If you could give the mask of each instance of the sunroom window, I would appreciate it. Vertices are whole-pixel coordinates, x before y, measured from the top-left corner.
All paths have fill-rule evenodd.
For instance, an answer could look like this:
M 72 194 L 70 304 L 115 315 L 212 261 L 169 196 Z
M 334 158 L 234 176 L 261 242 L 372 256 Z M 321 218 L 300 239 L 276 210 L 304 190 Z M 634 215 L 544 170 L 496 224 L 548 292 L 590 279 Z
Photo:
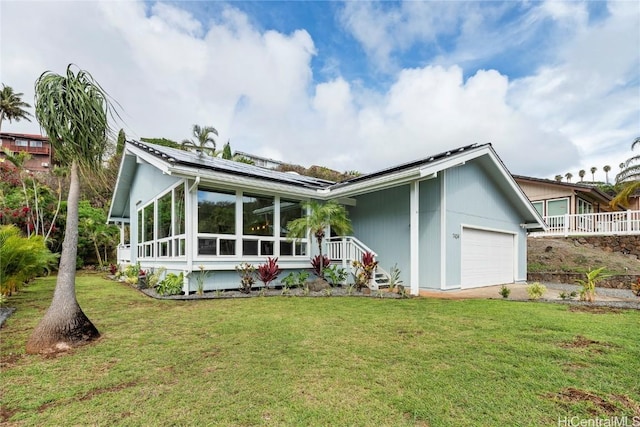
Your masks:
M 235 210 L 236 200 L 236 195 L 233 193 L 199 189 L 198 194 L 198 255 L 236 255 L 235 226 L 235 220 L 236 214 Z
M 138 254 L 139 258 L 168 257 L 182 257 L 186 255 L 186 237 L 184 233 L 185 225 L 185 197 L 184 184 L 180 184 L 138 210 Z

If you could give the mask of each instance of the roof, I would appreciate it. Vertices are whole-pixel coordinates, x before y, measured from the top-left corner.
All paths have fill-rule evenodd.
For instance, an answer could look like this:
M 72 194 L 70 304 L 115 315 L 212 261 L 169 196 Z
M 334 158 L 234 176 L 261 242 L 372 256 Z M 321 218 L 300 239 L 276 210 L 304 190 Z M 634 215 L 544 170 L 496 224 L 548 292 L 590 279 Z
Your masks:
M 515 200 L 514 207 L 528 221 L 538 225 L 540 230 L 544 227 L 542 219 L 495 152 L 490 144 L 471 144 L 368 174 L 363 175 L 338 183 L 292 173 L 275 171 L 248 164 L 208 156 L 202 153 L 195 153 L 173 148 L 135 141 L 127 141 L 117 180 L 108 220 L 113 221 L 128 217 L 129 191 L 139 159 L 153 165 L 165 174 L 194 179 L 199 183 L 201 178 L 214 184 L 239 186 L 256 191 L 264 190 L 286 194 L 292 197 L 306 198 L 323 200 L 339 198 L 343 199 L 386 188 L 435 177 L 443 170 L 463 164 L 468 161 L 478 159 L 485 170 L 495 178 L 496 186 Z
M 29 139 L 34 140 L 49 141 L 49 138 L 45 136 L 37 134 L 12 133 L 4 132 L 0 132 L 0 138 L 13 139 Z
M 588 193 L 596 199 L 609 203 L 613 198 L 612 196 L 604 192 L 598 188 L 592 185 L 579 183 L 562 182 L 560 181 L 548 179 L 531 177 L 518 175 L 512 175 L 516 181 L 525 181 L 533 183 L 537 183 L 574 190 L 575 191 L 583 193 Z

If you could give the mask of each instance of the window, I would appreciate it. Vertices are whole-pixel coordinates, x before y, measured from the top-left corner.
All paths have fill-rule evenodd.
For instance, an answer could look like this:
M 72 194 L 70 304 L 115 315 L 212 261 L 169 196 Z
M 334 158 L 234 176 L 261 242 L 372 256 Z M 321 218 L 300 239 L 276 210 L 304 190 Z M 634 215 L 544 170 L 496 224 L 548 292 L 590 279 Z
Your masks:
M 174 235 L 180 235 L 185 233 L 185 192 L 184 185 L 180 185 L 174 189 Z
M 568 206 L 568 199 L 559 199 L 557 200 L 551 200 L 547 201 L 547 215 L 552 216 L 563 215 L 569 213 Z
M 37 141 L 31 140 L 29 144 L 30 144 L 31 147 L 37 147 L 41 148 L 43 145 L 42 141 Z
M 274 236 L 274 211 L 275 207 L 274 202 L 274 198 L 270 197 L 245 195 L 243 197 L 243 235 Z
M 280 204 L 280 238 L 286 238 L 288 231 L 287 225 L 290 221 L 304 217 L 305 213 L 299 201 L 281 199 Z M 306 243 L 301 241 L 289 241 L 282 239 L 280 241 L 280 255 L 285 256 L 306 255 Z
M 207 190 L 198 190 L 198 233 L 226 234 L 235 234 L 235 206 L 236 196 L 232 193 L 226 193 Z
M 28 141 L 26 140 L 20 139 L 16 139 L 14 143 L 15 146 L 26 147 L 28 147 Z
M 157 237 L 160 239 L 171 236 L 172 234 L 172 192 L 170 191 L 163 196 L 157 201 L 158 205 Z
M 532 204 L 536 210 L 540 215 L 540 216 L 544 216 L 543 209 L 543 205 L 544 205 L 542 201 L 537 201 L 539 202 L 532 202 Z
M 582 199 L 578 198 L 577 201 L 577 213 L 580 214 L 584 214 L 593 213 L 593 205 L 590 203 Z

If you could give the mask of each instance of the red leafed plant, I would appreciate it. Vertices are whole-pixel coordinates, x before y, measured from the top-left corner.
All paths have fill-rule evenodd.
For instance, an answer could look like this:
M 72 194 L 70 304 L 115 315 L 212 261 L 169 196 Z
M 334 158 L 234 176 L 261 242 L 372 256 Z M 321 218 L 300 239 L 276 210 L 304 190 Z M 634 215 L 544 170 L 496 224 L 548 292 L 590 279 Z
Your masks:
M 325 255 L 317 255 L 311 259 L 311 263 L 314 274 L 319 277 L 324 278 L 324 269 L 329 267 L 331 260 Z M 322 265 L 321 263 L 322 260 Z
M 362 254 L 361 261 L 353 261 L 352 265 L 356 270 L 356 286 L 359 290 L 365 287 L 368 287 L 371 280 L 374 276 L 378 263 L 375 259 L 374 254 L 370 252 L 366 252 Z
M 258 277 L 260 281 L 264 283 L 265 287 L 268 287 L 271 282 L 277 278 L 282 271 L 277 264 L 278 258 L 274 258 L 268 257 L 266 263 L 258 266 Z

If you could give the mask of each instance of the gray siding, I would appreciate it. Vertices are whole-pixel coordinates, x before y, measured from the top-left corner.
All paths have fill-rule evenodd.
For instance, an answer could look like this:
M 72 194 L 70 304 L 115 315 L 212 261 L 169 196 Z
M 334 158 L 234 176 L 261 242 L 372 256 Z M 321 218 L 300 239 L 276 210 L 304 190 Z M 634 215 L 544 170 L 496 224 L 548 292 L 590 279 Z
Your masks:
M 446 288 L 460 287 L 461 259 L 461 239 L 454 236 L 460 236 L 463 224 L 469 226 L 516 233 L 517 279 L 526 279 L 526 233 L 519 225 L 522 221 L 510 199 L 500 192 L 496 184 L 481 166 L 478 161 L 474 160 L 460 167 L 452 168 L 445 171 L 445 187 L 446 227 L 445 236 L 447 265 L 446 274 Z
M 439 178 L 420 182 L 419 201 L 419 282 L 420 288 L 432 288 L 439 289 L 441 286 L 440 282 L 441 262 L 441 234 L 440 230 L 441 226 L 441 179 Z
M 401 279 L 407 284 L 409 280 L 410 270 L 410 247 L 409 186 L 405 185 L 399 187 L 370 193 L 356 197 L 357 203 L 356 207 L 349 207 L 349 213 L 354 229 L 354 236 L 360 240 L 378 254 L 377 260 L 382 268 L 388 271 L 395 263 L 401 271 Z

